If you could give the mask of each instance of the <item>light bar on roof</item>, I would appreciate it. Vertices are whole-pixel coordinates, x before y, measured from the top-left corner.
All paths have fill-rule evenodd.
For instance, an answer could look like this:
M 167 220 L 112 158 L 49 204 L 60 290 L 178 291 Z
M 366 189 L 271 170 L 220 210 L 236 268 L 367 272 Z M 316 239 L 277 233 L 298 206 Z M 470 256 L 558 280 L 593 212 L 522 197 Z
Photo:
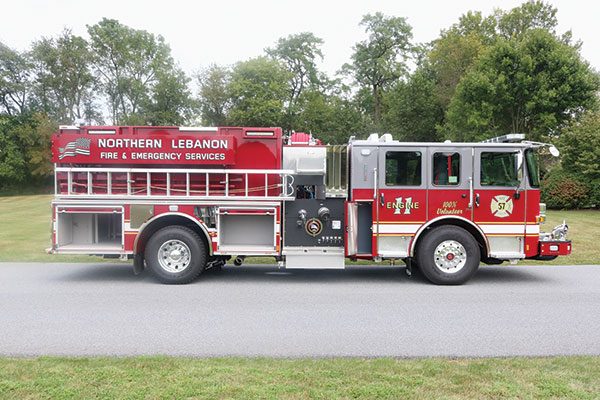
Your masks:
M 247 136 L 251 136 L 255 137 L 260 136 L 274 136 L 274 132 L 272 131 L 263 131 L 265 132 L 257 131 L 248 131 L 244 134 Z
M 116 134 L 116 131 L 114 130 L 88 130 L 88 134 Z
M 516 143 L 521 141 L 524 140 L 525 136 L 524 134 L 518 133 L 510 133 L 512 134 L 508 134 L 492 138 L 485 140 L 481 141 L 484 143 Z
M 218 131 L 218 127 L 205 127 L 199 126 L 197 127 L 191 126 L 189 127 L 179 127 L 179 131 L 194 132 L 194 131 L 199 132 L 197 131 L 204 132 L 210 131 L 214 132 Z

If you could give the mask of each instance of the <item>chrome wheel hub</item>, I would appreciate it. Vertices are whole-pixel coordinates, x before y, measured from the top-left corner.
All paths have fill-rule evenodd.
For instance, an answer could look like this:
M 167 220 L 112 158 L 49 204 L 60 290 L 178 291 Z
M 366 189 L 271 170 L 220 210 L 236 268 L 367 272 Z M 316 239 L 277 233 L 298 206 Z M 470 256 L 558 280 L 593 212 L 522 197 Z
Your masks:
M 158 258 L 160 266 L 166 271 L 170 273 L 178 273 L 183 271 L 190 265 L 191 257 L 191 252 L 188 246 L 183 242 L 179 240 L 169 240 L 161 245 L 158 251 Z
M 445 273 L 455 273 L 461 270 L 465 266 L 467 258 L 466 250 L 462 244 L 453 240 L 447 240 L 440 243 L 436 248 L 434 252 L 434 263 L 439 270 Z

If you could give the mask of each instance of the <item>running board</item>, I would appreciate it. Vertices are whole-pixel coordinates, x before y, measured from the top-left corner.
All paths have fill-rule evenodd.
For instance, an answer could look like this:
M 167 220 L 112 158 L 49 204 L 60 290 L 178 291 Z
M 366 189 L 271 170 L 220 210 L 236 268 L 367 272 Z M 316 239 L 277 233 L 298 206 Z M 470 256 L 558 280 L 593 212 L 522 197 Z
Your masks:
M 493 252 L 491 253 L 490 254 L 490 258 L 495 258 L 503 260 L 522 259 L 526 258 L 524 253 L 512 252 Z
M 345 259 L 343 247 L 287 247 L 282 253 L 285 257 L 285 269 L 345 269 Z

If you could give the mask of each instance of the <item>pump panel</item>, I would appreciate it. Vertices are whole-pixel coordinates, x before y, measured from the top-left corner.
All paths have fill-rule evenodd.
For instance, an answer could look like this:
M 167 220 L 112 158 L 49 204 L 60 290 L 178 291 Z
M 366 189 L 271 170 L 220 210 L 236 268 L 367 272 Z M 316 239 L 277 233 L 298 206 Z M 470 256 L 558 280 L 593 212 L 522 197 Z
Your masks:
M 298 199 L 285 203 L 285 220 L 284 240 L 285 246 L 302 246 L 309 247 L 313 246 L 326 247 L 338 247 L 343 246 L 344 240 L 344 199 L 328 198 L 323 200 L 309 199 Z

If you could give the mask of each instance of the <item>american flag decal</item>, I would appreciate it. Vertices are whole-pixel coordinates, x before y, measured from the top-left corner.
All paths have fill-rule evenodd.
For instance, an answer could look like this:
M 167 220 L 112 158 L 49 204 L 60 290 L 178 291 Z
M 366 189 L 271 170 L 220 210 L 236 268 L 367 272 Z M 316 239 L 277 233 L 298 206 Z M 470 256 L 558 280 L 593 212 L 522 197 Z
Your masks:
M 88 138 L 79 138 L 74 141 L 70 142 L 63 148 L 59 148 L 59 161 L 66 157 L 69 157 L 77 155 L 85 155 L 90 156 L 90 146 L 91 140 Z

